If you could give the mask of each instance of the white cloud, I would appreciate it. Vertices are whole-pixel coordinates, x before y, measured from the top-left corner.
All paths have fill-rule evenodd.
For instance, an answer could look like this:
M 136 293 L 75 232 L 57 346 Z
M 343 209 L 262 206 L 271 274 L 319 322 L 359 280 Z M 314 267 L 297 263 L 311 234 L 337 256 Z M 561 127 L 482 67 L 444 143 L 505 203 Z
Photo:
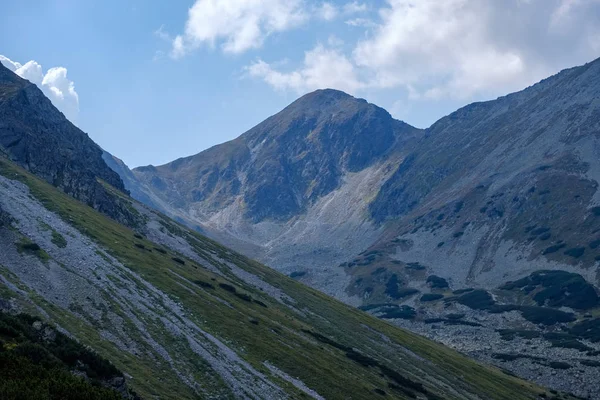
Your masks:
M 289 72 L 282 72 L 277 70 L 271 65 L 261 60 L 256 61 L 246 68 L 249 75 L 253 77 L 262 79 L 277 90 L 291 90 L 300 93 L 317 89 L 330 87 L 353 93 L 365 86 L 359 79 L 352 62 L 337 49 L 330 49 L 318 44 L 315 48 L 305 53 L 302 67 L 297 70 Z
M 465 99 L 481 96 L 488 97 L 523 88 L 563 68 L 587 62 L 598 56 L 600 32 L 600 0 L 508 0 L 501 2 L 493 0 L 388 0 L 378 11 L 378 19 L 360 17 L 347 20 L 345 24 L 364 29 L 365 34 L 353 47 L 352 53 L 344 53 L 341 48 L 332 45 L 327 49 L 320 45 L 307 53 L 301 65 L 295 70 L 284 72 L 262 61 L 249 67 L 250 75 L 263 79 L 272 86 L 300 91 L 321 87 L 349 88 L 355 90 L 405 89 L 411 99 L 438 99 L 442 98 Z M 349 3 L 341 9 L 367 11 L 367 7 L 357 3 Z M 331 64 L 341 72 L 331 73 Z
M 183 56 L 188 52 L 203 45 L 215 47 L 218 43 L 225 53 L 241 53 L 250 49 L 261 47 L 266 37 L 274 33 L 286 31 L 302 24 L 307 20 L 308 16 L 304 9 L 302 0 L 197 0 L 189 10 L 184 33 L 175 37 L 172 46 L 172 56 L 176 58 Z
M 357 1 L 353 1 L 355 2 L 347 3 L 343 6 L 343 10 L 345 14 L 351 14 L 362 13 L 368 11 L 368 6 L 364 3 L 358 3 Z
M 335 6 L 328 2 L 325 2 L 321 4 L 321 6 L 317 9 L 316 13 L 318 17 L 324 20 L 329 21 L 334 20 L 338 15 L 338 10 Z
M 37 85 L 52 102 L 54 106 L 64 113 L 71 122 L 76 123 L 79 110 L 79 98 L 74 86 L 74 82 L 68 79 L 67 74 L 67 69 L 63 67 L 54 67 L 44 72 L 42 66 L 35 61 L 29 61 L 23 65 L 0 54 L 0 62 L 9 69 L 21 77 Z

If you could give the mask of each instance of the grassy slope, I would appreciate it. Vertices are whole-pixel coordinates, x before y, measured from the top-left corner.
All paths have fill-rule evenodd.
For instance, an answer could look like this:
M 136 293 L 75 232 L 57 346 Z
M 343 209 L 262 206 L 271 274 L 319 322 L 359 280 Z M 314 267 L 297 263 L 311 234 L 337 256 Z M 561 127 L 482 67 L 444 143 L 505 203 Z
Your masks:
M 325 398 L 373 398 L 375 389 L 380 389 L 397 398 L 409 397 L 410 384 L 399 389 L 390 389 L 390 385 L 399 383 L 376 366 L 367 367 L 348 358 L 346 348 L 351 348 L 411 381 L 424 383 L 429 398 L 465 398 L 469 392 L 488 399 L 517 399 L 536 398 L 543 390 L 491 367 L 480 365 L 450 349 L 390 325 L 302 285 L 272 270 L 231 251 L 204 237 L 166 220 L 164 225 L 175 234 L 184 236 L 200 256 L 214 263 L 215 254 L 281 289 L 295 300 L 294 308 L 303 312 L 294 312 L 231 274 L 226 279 L 212 273 L 190 260 L 169 250 L 166 254 L 147 250 L 160 246 L 134 236 L 135 232 L 107 218 L 5 160 L 0 158 L 0 174 L 24 182 L 38 200 L 104 247 L 117 259 L 157 287 L 182 303 L 190 318 L 234 349 L 257 369 L 269 375 L 263 362 L 268 361 L 291 376 L 297 377 Z M 158 394 L 162 398 L 192 398 L 194 393 L 170 372 L 146 359 L 119 350 L 111 343 L 100 338 L 96 328 L 34 296 L 37 303 L 58 323 L 134 377 L 130 385 L 146 399 Z M 220 287 L 219 282 L 234 285 L 238 293 L 245 293 L 265 304 L 266 308 L 255 302 L 249 302 Z M 185 345 L 163 332 L 154 332 L 168 350 Z M 183 349 L 178 349 L 189 358 L 178 361 L 204 368 L 203 362 Z M 301 397 L 300 392 L 285 381 L 274 379 L 294 397 Z M 209 282 L 216 288 L 204 290 L 187 281 Z M 315 332 L 326 337 L 331 341 L 317 340 L 306 331 Z M 172 261 L 175 256 L 185 260 L 185 266 Z M 226 307 L 212 296 L 226 300 L 232 307 Z M 409 356 L 403 348 L 415 353 L 418 357 Z M 224 265 L 220 265 L 221 271 L 229 271 Z M 172 273 L 176 273 L 187 280 L 183 280 Z M 146 248 L 135 247 L 134 242 Z

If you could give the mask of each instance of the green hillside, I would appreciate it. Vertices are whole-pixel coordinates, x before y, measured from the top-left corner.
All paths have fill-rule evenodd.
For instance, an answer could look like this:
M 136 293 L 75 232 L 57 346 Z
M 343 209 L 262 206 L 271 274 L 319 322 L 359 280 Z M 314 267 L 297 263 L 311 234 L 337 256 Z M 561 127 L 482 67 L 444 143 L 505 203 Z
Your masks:
M 236 253 L 135 202 L 107 186 L 113 195 L 138 218 L 134 231 L 75 200 L 5 159 L 0 157 L 0 222 L 0 245 L 13 241 L 0 258 L 0 297 L 11 309 L 31 313 L 59 326 L 112 362 L 128 379 L 127 385 L 144 398 L 178 399 L 205 398 L 341 398 L 364 399 L 382 398 L 459 399 L 467 398 L 506 399 L 567 398 L 553 394 L 492 367 L 481 365 L 448 348 L 396 327 L 333 299 Z

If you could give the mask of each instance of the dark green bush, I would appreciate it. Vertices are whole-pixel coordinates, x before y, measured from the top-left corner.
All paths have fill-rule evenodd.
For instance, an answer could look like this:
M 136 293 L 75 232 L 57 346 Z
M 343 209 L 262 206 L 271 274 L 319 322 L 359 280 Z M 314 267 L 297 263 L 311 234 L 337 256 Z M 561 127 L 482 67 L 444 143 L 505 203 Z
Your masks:
M 553 361 L 549 363 L 549 366 L 554 369 L 562 369 L 560 370 L 570 369 L 572 366 L 569 364 L 565 362 L 555 361 Z
M 453 294 L 457 295 L 473 291 L 475 289 L 471 288 L 463 288 L 465 289 L 461 289 L 455 290 L 454 289 Z
M 538 324 L 549 325 L 553 325 L 557 323 L 562 323 L 571 322 L 576 319 L 575 315 L 571 313 L 567 313 L 562 311 L 544 307 L 526 306 L 520 306 L 519 309 L 521 312 L 523 317 L 529 321 Z
M 21 249 L 25 250 L 26 251 L 37 251 L 41 250 L 40 246 L 38 244 L 34 243 L 25 243 L 21 244 Z
M 414 319 L 416 315 L 415 309 L 409 306 L 404 305 L 397 308 L 387 309 L 382 315 L 378 316 L 383 319 L 392 319 L 396 318 L 401 319 L 408 319 L 406 320 Z
M 420 299 L 421 302 L 426 302 L 435 301 L 443 298 L 444 297 L 442 294 L 428 293 L 427 294 L 423 294 Z
M 232 293 L 236 293 L 237 292 L 235 287 L 231 285 L 224 283 L 219 283 L 219 287 L 220 287 L 225 290 Z
M 585 320 L 574 325 L 569 331 L 572 335 L 595 342 L 600 342 L 600 318 Z
M 439 277 L 435 275 L 432 275 L 427 278 L 426 282 L 431 284 L 431 288 L 448 288 L 449 286 L 447 281 L 443 278 Z
M 215 286 L 210 283 L 203 281 L 198 279 L 193 281 L 195 284 L 203 288 L 208 289 L 215 289 Z
M 491 294 L 486 291 L 481 289 L 471 291 L 461 294 L 456 300 L 456 301 L 473 309 L 478 309 L 483 310 L 488 309 L 495 304 Z
M 572 248 L 565 251 L 564 254 L 574 258 L 579 258 L 584 255 L 585 251 L 585 247 L 578 247 L 576 248 Z
M 0 353 L 0 399 L 65 399 L 69 400 L 82 399 L 121 399 L 120 394 L 102 387 L 101 383 L 116 377 L 123 377 L 122 373 L 109 362 L 67 336 L 57 331 L 52 341 L 42 336 L 42 332 L 48 327 L 44 325 L 39 329 L 33 328 L 33 323 L 40 319 L 23 314 L 13 316 L 0 311 L 0 342 L 11 343 L 10 347 L 4 347 Z M 90 382 L 71 374 L 76 368 L 85 373 Z
M 544 255 L 551 254 L 557 252 L 561 249 L 567 246 L 566 245 L 565 243 L 561 243 L 559 244 L 558 244 L 550 246 L 543 251 L 542 254 Z
M 564 306 L 582 310 L 592 308 L 600 303 L 600 299 L 596 292 L 594 286 L 587 282 L 581 275 L 559 270 L 541 270 L 533 273 L 528 276 L 517 281 L 506 283 L 499 288 L 505 290 L 509 290 L 522 289 L 526 294 L 541 286 L 542 290 L 535 294 L 533 298 L 539 306 L 545 305 L 558 308 Z

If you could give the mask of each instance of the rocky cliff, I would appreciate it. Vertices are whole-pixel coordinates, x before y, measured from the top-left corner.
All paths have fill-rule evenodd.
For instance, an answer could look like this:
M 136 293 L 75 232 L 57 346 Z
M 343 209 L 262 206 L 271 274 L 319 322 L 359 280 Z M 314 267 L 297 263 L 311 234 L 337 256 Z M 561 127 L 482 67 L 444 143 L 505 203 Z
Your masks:
M 127 210 L 122 210 L 106 192 L 99 180 L 103 181 L 120 190 L 126 190 L 118 174 L 108 167 L 102 158 L 102 149 L 83 132 L 66 119 L 64 115 L 53 106 L 51 102 L 36 85 L 19 77 L 0 64 L 0 150 L 12 160 L 70 195 L 107 214 L 126 221 L 133 218 L 127 214 Z

